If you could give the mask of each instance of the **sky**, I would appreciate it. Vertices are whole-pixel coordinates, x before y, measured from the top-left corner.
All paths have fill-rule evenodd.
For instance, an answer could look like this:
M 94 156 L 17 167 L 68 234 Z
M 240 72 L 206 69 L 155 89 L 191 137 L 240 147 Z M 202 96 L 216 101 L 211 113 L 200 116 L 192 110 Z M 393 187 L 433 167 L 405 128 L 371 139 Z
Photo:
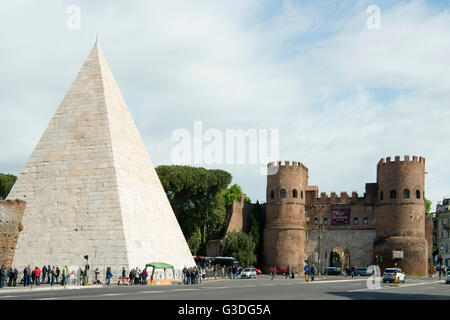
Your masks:
M 258 130 L 279 129 L 278 159 L 302 162 L 309 170 L 309 185 L 319 185 L 319 192 L 357 191 L 362 197 L 366 182 L 376 182 L 376 166 L 380 158 L 391 156 L 418 155 L 426 158 L 426 195 L 435 205 L 445 197 L 450 197 L 450 124 L 450 17 L 448 1 L 346 1 L 312 1 L 239 0 L 227 1 L 197 0 L 193 2 L 173 0 L 167 1 L 31 1 L 18 0 L 0 2 L 0 160 L 0 172 L 19 174 L 78 72 L 97 38 L 154 164 L 173 164 L 172 150 L 176 144 L 170 137 L 177 129 L 184 129 L 194 134 L 194 121 L 201 121 L 204 130 L 215 129 L 224 134 L 227 129 Z M 266 177 L 260 173 L 264 163 L 247 164 L 202 163 L 203 167 L 227 170 L 252 201 L 265 202 Z M 373 5 L 379 9 L 379 15 L 374 18 Z

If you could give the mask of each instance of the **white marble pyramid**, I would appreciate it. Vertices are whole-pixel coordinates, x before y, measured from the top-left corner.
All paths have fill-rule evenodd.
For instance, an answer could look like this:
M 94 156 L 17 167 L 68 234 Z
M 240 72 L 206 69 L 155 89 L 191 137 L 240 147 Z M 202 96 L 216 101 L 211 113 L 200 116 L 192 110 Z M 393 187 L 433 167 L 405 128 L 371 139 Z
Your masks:
M 37 266 L 48 264 L 57 266 L 72 265 L 84 265 L 83 256 L 89 255 L 90 265 L 104 270 L 108 265 L 116 276 L 122 268 L 144 267 L 147 262 L 166 262 L 178 269 L 195 264 L 185 239 L 141 138 L 100 48 L 96 43 L 76 78 L 18 178 L 8 198 L 25 200 L 27 204 L 14 257 L 13 265 L 18 268 L 28 265 Z

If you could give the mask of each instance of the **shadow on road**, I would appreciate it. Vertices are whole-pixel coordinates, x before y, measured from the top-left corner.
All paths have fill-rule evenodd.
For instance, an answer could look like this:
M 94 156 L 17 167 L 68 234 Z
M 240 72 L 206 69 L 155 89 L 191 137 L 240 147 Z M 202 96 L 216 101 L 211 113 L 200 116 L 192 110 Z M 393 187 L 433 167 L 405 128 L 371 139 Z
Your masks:
M 362 292 L 328 292 L 329 295 L 335 295 L 340 297 L 347 298 L 355 300 L 450 300 L 450 295 L 440 295 L 428 294 L 406 293 L 389 293 L 384 291 Z

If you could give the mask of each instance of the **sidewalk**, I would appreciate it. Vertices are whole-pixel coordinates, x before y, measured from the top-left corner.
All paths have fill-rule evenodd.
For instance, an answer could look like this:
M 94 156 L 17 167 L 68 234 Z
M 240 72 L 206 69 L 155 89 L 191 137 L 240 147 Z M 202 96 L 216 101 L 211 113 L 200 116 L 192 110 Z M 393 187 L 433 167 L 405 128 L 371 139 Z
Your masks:
M 26 292 L 42 291 L 55 290 L 72 290 L 77 289 L 96 288 L 100 288 L 104 286 L 105 285 L 94 285 L 94 284 L 86 286 L 76 285 L 63 286 L 59 284 L 52 286 L 48 284 L 42 284 L 38 286 L 32 286 L 24 287 L 23 285 L 15 287 L 8 287 L 6 286 L 0 289 L 0 294 L 3 293 Z

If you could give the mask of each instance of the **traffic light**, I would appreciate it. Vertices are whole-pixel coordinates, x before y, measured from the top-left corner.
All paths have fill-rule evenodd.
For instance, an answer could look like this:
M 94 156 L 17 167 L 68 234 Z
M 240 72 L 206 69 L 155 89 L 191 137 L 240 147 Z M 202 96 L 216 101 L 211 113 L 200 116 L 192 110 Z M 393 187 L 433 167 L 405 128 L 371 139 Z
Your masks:
M 376 263 L 377 265 L 381 263 L 382 261 L 382 256 L 376 255 L 375 257 Z

